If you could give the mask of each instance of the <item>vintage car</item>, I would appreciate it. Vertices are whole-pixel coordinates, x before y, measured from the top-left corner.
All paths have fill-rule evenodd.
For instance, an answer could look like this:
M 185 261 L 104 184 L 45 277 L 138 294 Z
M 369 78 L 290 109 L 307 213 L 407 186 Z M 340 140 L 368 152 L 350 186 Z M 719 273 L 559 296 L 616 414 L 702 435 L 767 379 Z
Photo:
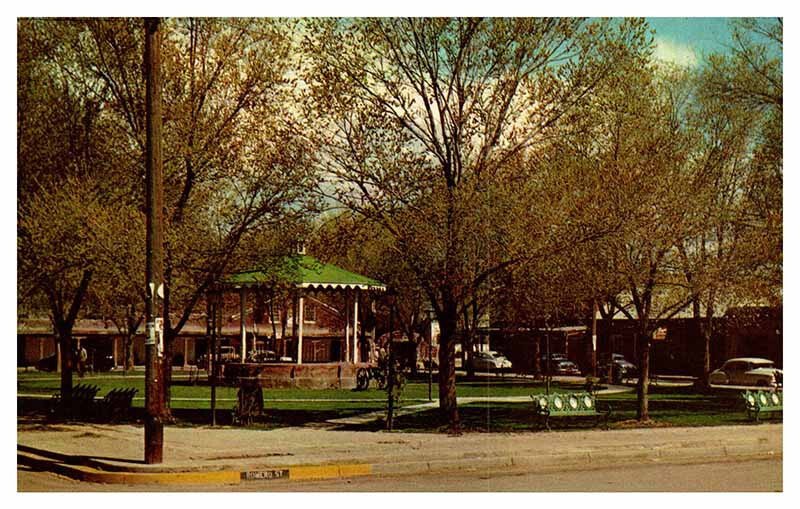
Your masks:
M 709 376 L 709 384 L 714 385 L 759 386 L 767 387 L 780 385 L 782 382 L 783 373 L 781 369 L 776 368 L 773 361 L 767 359 L 747 357 L 749 358 L 736 358 L 727 360 L 722 367 L 712 372 Z
M 622 354 L 612 353 L 613 354 L 603 356 L 598 364 L 598 373 L 601 378 L 606 378 L 610 375 L 613 382 L 618 383 L 626 379 L 636 378 L 638 375 L 638 368 L 632 363 L 626 360 Z
M 512 363 L 504 356 L 495 351 L 489 351 L 485 352 L 475 352 L 470 360 L 473 370 L 478 371 L 507 371 L 511 369 Z
M 551 367 L 550 374 L 560 376 L 580 376 L 581 372 L 577 364 L 571 361 L 567 360 L 559 360 L 551 362 Z

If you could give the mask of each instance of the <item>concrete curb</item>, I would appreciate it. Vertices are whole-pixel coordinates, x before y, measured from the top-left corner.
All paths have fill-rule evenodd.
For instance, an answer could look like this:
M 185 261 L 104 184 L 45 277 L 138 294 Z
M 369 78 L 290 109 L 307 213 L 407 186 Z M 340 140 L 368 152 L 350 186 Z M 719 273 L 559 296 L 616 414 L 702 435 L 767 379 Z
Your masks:
M 146 472 L 136 468 L 125 470 L 120 467 L 113 471 L 103 470 L 94 466 L 103 463 L 89 458 L 72 458 L 77 464 L 64 461 L 56 457 L 65 455 L 55 453 L 53 457 L 48 457 L 51 453 L 44 451 L 33 452 L 29 450 L 18 450 L 17 463 L 60 474 L 80 481 L 97 483 L 142 485 L 153 484 L 165 485 L 170 484 L 239 484 L 243 481 L 255 481 L 281 479 L 298 480 L 344 478 L 373 474 L 372 464 L 352 463 L 325 465 L 304 465 L 284 467 L 272 467 L 253 469 L 211 469 L 191 471 L 178 471 L 168 468 L 163 470 Z
M 746 446 L 731 447 L 724 446 L 716 448 L 673 450 L 650 450 L 630 451 L 617 454 L 605 452 L 587 452 L 575 454 L 528 455 L 523 454 L 464 459 L 450 459 L 395 463 L 373 464 L 373 473 L 377 475 L 400 475 L 420 473 L 437 473 L 505 469 L 524 469 L 529 472 L 551 471 L 587 470 L 626 465 L 631 462 L 660 464 L 677 463 L 709 463 L 750 459 L 782 459 L 782 452 L 773 450 L 759 450 Z
M 244 482 L 280 479 L 297 480 L 342 478 L 367 475 L 403 475 L 507 469 L 524 469 L 529 472 L 543 472 L 598 469 L 605 467 L 621 467 L 633 462 L 640 464 L 700 463 L 782 458 L 782 440 L 755 436 L 742 439 L 705 442 L 691 441 L 669 444 L 648 444 L 644 443 L 612 448 L 591 448 L 549 453 L 544 453 L 540 450 L 503 450 L 474 453 L 436 451 L 439 456 L 424 458 L 412 453 L 389 458 L 363 457 L 352 463 L 280 466 L 267 464 L 242 466 L 218 465 L 171 467 L 120 464 L 82 456 L 72 456 L 36 449 L 26 446 L 18 446 L 18 463 L 54 472 L 83 481 L 101 483 L 144 484 L 238 484 Z

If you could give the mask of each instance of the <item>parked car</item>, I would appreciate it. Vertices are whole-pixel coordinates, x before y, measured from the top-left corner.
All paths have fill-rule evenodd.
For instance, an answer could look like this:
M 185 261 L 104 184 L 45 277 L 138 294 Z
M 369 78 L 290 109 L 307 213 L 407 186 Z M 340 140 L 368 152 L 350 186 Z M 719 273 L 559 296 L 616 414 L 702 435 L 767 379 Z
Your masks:
M 580 376 L 581 372 L 577 364 L 571 361 L 567 360 L 561 360 L 557 361 L 552 361 L 551 366 L 550 375 L 566 376 L 564 375 L 573 376 Z
M 473 354 L 470 360 L 472 369 L 476 371 L 506 371 L 511 369 L 512 363 L 504 356 L 495 351 L 488 351 L 486 352 L 477 352 Z
M 269 350 L 261 350 L 257 351 L 248 353 L 247 362 L 257 363 L 261 363 L 272 362 L 277 361 L 278 357 L 275 351 Z
M 782 383 L 783 373 L 781 369 L 775 368 L 774 362 L 768 359 L 756 358 L 734 358 L 725 362 L 722 367 L 712 372 L 709 376 L 709 384 L 716 385 L 759 386 L 776 386 Z
M 551 362 L 564 361 L 568 360 L 566 354 L 562 353 L 554 352 L 550 352 L 549 357 Z M 545 354 L 541 354 L 540 359 L 543 366 L 546 363 L 549 355 Z
M 219 346 L 219 351 L 218 362 L 222 363 L 235 362 L 239 361 L 240 357 L 235 347 L 225 345 L 227 346 Z M 205 353 L 198 357 L 196 361 L 198 366 L 203 367 L 209 362 L 209 354 Z
M 599 364 L 598 369 L 598 373 L 601 378 L 606 378 L 611 374 L 612 382 L 618 383 L 625 379 L 634 378 L 638 376 L 638 369 L 636 365 L 626 360 L 622 354 L 613 353 L 605 356 Z

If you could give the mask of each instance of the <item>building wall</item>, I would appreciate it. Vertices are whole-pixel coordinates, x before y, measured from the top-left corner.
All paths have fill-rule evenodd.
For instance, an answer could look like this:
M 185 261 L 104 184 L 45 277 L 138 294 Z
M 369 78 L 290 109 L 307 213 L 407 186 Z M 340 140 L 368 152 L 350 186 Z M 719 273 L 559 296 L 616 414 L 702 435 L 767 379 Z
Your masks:
M 735 357 L 760 357 L 772 360 L 780 367 L 783 361 L 782 330 L 782 311 L 778 308 L 744 308 L 714 320 L 710 348 L 712 369 L 716 369 L 728 359 Z M 660 340 L 654 339 L 651 344 L 651 374 L 700 376 L 703 370 L 704 342 L 695 321 L 689 318 L 667 320 L 665 338 Z M 597 349 L 598 361 L 606 354 L 613 353 L 621 354 L 638 366 L 638 351 L 636 341 L 637 322 L 625 319 L 615 319 L 610 322 L 597 320 Z M 489 338 L 490 348 L 504 353 L 513 364 L 515 372 L 532 373 L 535 365 L 537 336 L 534 332 L 510 332 L 492 331 Z M 564 334 L 553 333 L 550 340 L 552 352 L 566 353 L 568 358 L 576 362 L 584 373 L 589 371 L 591 364 L 591 323 L 587 322 L 587 332 L 581 335 L 570 334 L 568 342 Z M 545 354 L 545 341 L 542 336 L 539 340 L 540 356 Z

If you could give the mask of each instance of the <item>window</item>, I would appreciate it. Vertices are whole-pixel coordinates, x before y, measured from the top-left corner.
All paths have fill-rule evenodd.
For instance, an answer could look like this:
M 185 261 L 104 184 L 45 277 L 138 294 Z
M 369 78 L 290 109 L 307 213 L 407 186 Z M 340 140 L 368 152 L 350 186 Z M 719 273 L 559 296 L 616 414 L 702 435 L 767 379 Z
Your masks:
M 272 313 L 271 314 L 271 322 L 273 322 L 277 324 L 280 323 L 281 317 L 281 308 L 277 305 L 273 305 L 271 308 Z
M 725 363 L 724 371 L 729 373 L 732 372 L 740 372 L 746 370 L 746 363 L 737 361 Z
M 307 304 L 305 304 L 304 307 L 303 322 L 316 322 L 316 306 Z

